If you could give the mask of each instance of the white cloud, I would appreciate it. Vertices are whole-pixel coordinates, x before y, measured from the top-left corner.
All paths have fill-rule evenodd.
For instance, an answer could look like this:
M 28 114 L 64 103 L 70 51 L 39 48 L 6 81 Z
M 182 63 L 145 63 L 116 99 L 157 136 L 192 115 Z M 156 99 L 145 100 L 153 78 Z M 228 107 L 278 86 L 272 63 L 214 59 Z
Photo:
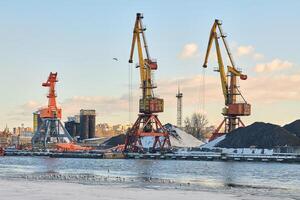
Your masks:
M 123 96 L 119 97 L 99 96 L 74 96 L 74 97 L 64 100 L 61 104 L 62 109 L 63 107 L 63 113 L 64 117 L 71 116 L 77 114 L 78 114 L 80 109 L 96 109 L 98 115 L 102 117 L 105 116 L 110 119 L 113 116 L 119 115 L 120 113 L 128 111 L 128 103 L 127 99 L 123 98 Z
M 249 45 L 247 46 L 239 46 L 237 49 L 237 54 L 238 56 L 251 55 L 253 54 L 255 49 L 254 48 L 253 46 Z
M 272 76 L 268 75 L 261 76 L 255 77 L 250 77 L 244 81 L 240 81 L 240 89 L 246 100 L 251 104 L 267 103 L 278 102 L 286 100 L 300 100 L 300 94 L 298 91 L 298 85 L 300 85 L 300 73 L 297 74 L 289 75 L 272 74 Z M 194 103 L 199 103 L 199 100 L 202 96 L 199 95 L 202 89 L 202 75 L 197 75 L 186 78 L 180 79 L 180 86 L 184 96 L 184 103 L 187 107 L 196 104 Z M 205 94 L 205 98 L 207 103 L 211 103 L 215 102 L 222 104 L 224 101 L 221 88 L 220 81 L 217 74 L 214 76 L 206 76 Z M 160 80 L 159 83 L 159 88 L 158 88 L 160 96 L 163 97 L 169 106 L 173 105 L 175 110 L 176 106 L 176 98 L 173 97 L 177 90 L 177 80 Z
M 300 73 L 290 75 L 274 74 L 262 74 L 261 76 L 253 77 L 250 76 L 246 81 L 240 81 L 240 90 L 247 101 L 254 106 L 261 104 L 269 108 L 274 105 L 272 103 L 282 102 L 288 100 L 296 101 L 300 100 L 300 94 L 298 91 L 298 85 L 300 85 Z M 64 120 L 68 116 L 74 115 L 78 113 L 80 109 L 96 109 L 97 115 L 97 122 L 122 123 L 128 120 L 128 95 L 122 95 L 118 97 L 104 96 L 76 96 L 66 99 L 61 102 L 61 106 L 63 110 L 63 116 Z M 202 101 L 203 75 L 195 75 L 188 77 L 180 78 L 180 88 L 184 95 L 183 99 L 185 116 L 189 110 L 194 110 Z M 178 88 L 178 79 L 162 79 L 158 80 L 158 87 L 155 91 L 159 96 L 165 100 L 165 110 L 169 113 L 160 114 L 160 117 L 166 117 L 166 121 L 176 117 L 176 100 L 175 95 Z M 224 103 L 220 81 L 218 74 L 211 75 L 206 75 L 205 80 L 205 97 L 206 107 L 213 104 L 222 106 Z M 41 107 L 41 105 L 45 106 L 47 102 L 40 103 L 33 101 L 30 101 L 20 106 L 8 115 L 8 119 L 17 124 L 25 121 L 27 125 L 32 125 L 32 113 Z M 134 120 L 138 111 L 138 102 L 140 91 L 137 91 L 133 98 L 132 120 Z M 220 117 L 218 112 L 214 115 Z
M 199 48 L 197 44 L 193 43 L 189 43 L 185 45 L 184 46 L 180 54 L 179 53 L 179 58 L 184 59 L 194 58 L 199 56 Z
M 278 71 L 290 68 L 294 65 L 293 63 L 286 60 L 275 59 L 268 63 L 261 63 L 256 65 L 254 69 L 257 73 L 269 72 Z
M 123 96 L 118 97 L 100 96 L 74 96 L 74 97 L 63 100 L 59 105 L 62 109 L 63 120 L 70 116 L 74 115 L 79 114 L 80 109 L 95 109 L 97 114 L 97 121 L 102 120 L 106 120 L 110 122 L 114 122 L 117 123 L 128 120 L 128 99 Z M 40 103 L 30 100 L 24 104 L 17 107 L 14 111 L 9 113 L 7 118 L 11 121 L 17 125 L 17 124 L 21 122 L 25 122 L 29 127 L 32 123 L 32 113 L 38 110 L 43 107 L 47 107 L 47 102 Z M 137 108 L 134 108 L 135 114 Z M 136 98 L 134 96 L 134 101 Z
M 260 53 L 254 53 L 253 57 L 255 61 L 256 60 L 262 60 L 264 57 L 264 55 Z
M 260 53 L 256 52 L 255 48 L 251 45 L 247 45 L 243 46 L 237 46 L 233 49 L 237 49 L 235 51 L 238 57 L 239 55 L 239 57 L 246 56 L 251 57 L 253 59 L 257 61 L 258 60 L 262 60 L 264 57 L 264 55 Z
M 12 111 L 7 114 L 6 117 L 8 119 L 11 121 L 16 122 L 16 125 L 21 125 L 18 123 L 29 122 L 27 125 L 31 125 L 32 117 L 32 113 L 42 107 L 42 104 L 37 102 L 33 100 L 29 100 L 29 101 L 17 107 Z

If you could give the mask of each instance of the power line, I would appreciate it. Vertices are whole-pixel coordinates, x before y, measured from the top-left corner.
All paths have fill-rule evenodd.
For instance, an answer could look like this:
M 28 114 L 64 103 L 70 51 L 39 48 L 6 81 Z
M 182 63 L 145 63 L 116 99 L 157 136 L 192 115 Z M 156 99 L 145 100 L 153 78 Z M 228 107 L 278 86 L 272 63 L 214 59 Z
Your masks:
M 132 95 L 132 65 L 130 62 L 128 65 L 128 112 L 129 110 L 128 118 L 129 124 L 131 124 L 132 118 L 132 98 L 133 100 Z

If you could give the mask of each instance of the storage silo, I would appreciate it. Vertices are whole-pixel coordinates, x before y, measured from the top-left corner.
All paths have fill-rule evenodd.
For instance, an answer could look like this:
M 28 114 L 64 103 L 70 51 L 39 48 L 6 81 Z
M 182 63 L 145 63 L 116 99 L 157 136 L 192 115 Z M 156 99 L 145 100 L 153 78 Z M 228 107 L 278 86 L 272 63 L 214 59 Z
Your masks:
M 76 135 L 74 135 L 80 137 L 81 136 L 80 133 L 80 123 L 78 122 L 77 121 L 75 125 L 76 127 Z
M 96 124 L 95 119 L 96 121 L 95 114 L 95 113 L 91 115 L 89 115 L 89 138 L 95 138 L 95 128 Z
M 95 110 L 82 110 L 84 109 L 80 110 L 80 131 L 81 135 L 80 135 L 82 140 L 85 139 L 89 138 L 93 138 L 95 137 L 95 133 L 96 117 L 95 119 L 96 114 Z
M 76 122 L 74 121 L 69 121 L 65 122 L 65 127 L 68 132 L 71 136 L 72 137 L 74 138 L 75 137 L 77 132 L 76 129 Z
M 84 110 L 81 110 L 80 113 L 80 139 L 83 140 L 88 138 L 89 134 L 89 116 L 84 113 Z

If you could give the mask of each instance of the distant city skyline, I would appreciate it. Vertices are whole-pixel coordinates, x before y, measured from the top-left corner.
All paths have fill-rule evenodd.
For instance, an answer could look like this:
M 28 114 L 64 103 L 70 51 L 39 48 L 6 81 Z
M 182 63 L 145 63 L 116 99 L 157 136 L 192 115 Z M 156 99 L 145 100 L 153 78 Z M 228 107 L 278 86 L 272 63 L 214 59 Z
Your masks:
M 133 25 L 137 11 L 144 13 L 144 23 L 147 28 L 146 35 L 151 56 L 158 60 L 158 70 L 154 75 L 158 86 L 154 93 L 165 100 L 165 112 L 159 114 L 162 122 L 176 124 L 176 95 L 179 82 L 183 97 L 183 119 L 195 112 L 203 112 L 207 115 L 210 125 L 218 125 L 222 120 L 221 112 L 224 102 L 219 77 L 212 69 L 218 65 L 213 54 L 210 59 L 209 66 L 205 71 L 205 94 L 203 88 L 203 73 L 202 64 L 208 40 L 209 32 L 215 18 L 221 19 L 236 63 L 248 76 L 248 80 L 240 82 L 242 92 L 246 99 L 252 106 L 252 116 L 242 118 L 246 124 L 261 121 L 283 125 L 300 118 L 299 106 L 300 98 L 300 71 L 299 64 L 300 40 L 298 36 L 300 32 L 299 10 L 300 2 L 295 0 L 284 1 L 258 0 L 234 1 L 236 0 L 208 2 L 193 0 L 189 1 L 171 0 L 162 1 L 130 0 L 115 1 L 95 0 L 79 0 L 73 1 L 61 0 L 45 1 L 30 0 L 26 1 L 0 1 L 0 8 L 0 66 L 1 70 L 0 89 L 1 94 L 0 131 L 7 125 L 11 128 L 20 126 L 23 122 L 25 127 L 32 126 L 32 113 L 47 105 L 47 89 L 41 86 L 51 72 L 58 72 L 57 97 L 58 103 L 62 107 L 63 121 L 69 116 L 79 114 L 80 109 L 96 109 L 97 117 L 97 124 L 106 122 L 112 124 L 128 124 L 130 117 L 132 123 L 137 117 L 138 100 L 141 95 L 138 69 L 128 63 Z M 129 118 L 128 98 L 129 68 L 132 67 L 133 97 L 133 108 Z

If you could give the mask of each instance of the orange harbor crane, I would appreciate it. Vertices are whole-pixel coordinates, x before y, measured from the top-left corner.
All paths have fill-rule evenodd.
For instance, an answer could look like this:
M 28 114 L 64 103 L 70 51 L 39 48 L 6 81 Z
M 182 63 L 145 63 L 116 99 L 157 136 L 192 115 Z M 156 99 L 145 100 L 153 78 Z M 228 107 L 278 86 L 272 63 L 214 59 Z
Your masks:
M 60 119 L 61 119 L 62 115 L 62 111 L 61 108 L 58 108 L 56 102 L 56 97 L 55 86 L 58 81 L 57 78 L 57 73 L 50 73 L 50 74 L 47 81 L 43 83 L 42 84 L 43 87 L 49 87 L 49 94 L 47 95 L 48 99 L 48 107 L 40 110 L 40 117 L 43 118 L 52 118 L 56 117 Z
M 42 148 L 46 149 L 52 145 L 56 146 L 54 145 L 61 143 L 72 143 L 73 139 L 65 128 L 60 120 L 62 116 L 62 112 L 61 108 L 57 108 L 56 99 L 55 86 L 58 81 L 57 78 L 57 73 L 53 73 L 51 72 L 46 82 L 41 85 L 49 88 L 49 92 L 47 96 L 48 100 L 48 106 L 39 110 L 38 112 L 42 120 L 42 122 L 38 129 L 35 133 L 32 139 L 32 147 Z
M 144 137 L 152 137 L 154 142 L 152 146 L 153 150 L 157 149 L 162 150 L 171 147 L 170 139 L 169 138 L 169 134 L 166 130 L 162 125 L 158 117 L 157 113 L 163 112 L 164 107 L 164 103 L 163 99 L 158 98 L 154 96 L 153 89 L 157 87 L 153 82 L 152 75 L 153 71 L 157 70 L 158 66 L 157 61 L 151 58 L 149 52 L 147 42 L 146 43 L 145 30 L 146 30 L 142 22 L 143 16 L 140 12 L 136 14 L 136 19 L 133 31 L 133 36 L 130 54 L 129 63 L 133 63 L 133 57 L 135 46 L 137 46 L 138 54 L 138 63 L 137 67 L 140 71 L 141 86 L 142 92 L 142 97 L 139 101 L 139 114 L 137 119 L 132 128 L 128 130 L 125 141 L 124 150 L 132 152 L 142 151 L 143 147 L 141 139 Z
M 222 23 L 220 20 L 216 19 L 211 29 L 207 49 L 203 66 L 205 68 L 207 68 L 208 60 L 213 41 L 215 42 L 215 46 L 217 57 L 218 62 L 218 66 L 215 71 L 219 72 L 222 88 L 223 94 L 225 101 L 225 106 L 222 112 L 224 119 L 220 125 L 217 128 L 210 139 L 211 141 L 218 137 L 228 133 L 234 130 L 239 127 L 243 127 L 245 126 L 239 116 L 249 116 L 251 113 L 251 105 L 247 103 L 240 91 L 237 82 L 237 76 L 242 80 L 247 80 L 247 75 L 243 74 L 240 70 L 236 68 L 233 58 L 226 40 L 226 36 L 223 32 L 222 27 L 221 28 Z M 220 46 L 219 41 L 221 39 L 225 47 L 226 52 L 230 62 L 230 66 L 227 66 L 227 71 L 225 70 L 224 63 L 222 58 Z M 242 101 L 238 102 L 238 98 L 239 96 Z M 225 127 L 222 129 L 223 125 Z

